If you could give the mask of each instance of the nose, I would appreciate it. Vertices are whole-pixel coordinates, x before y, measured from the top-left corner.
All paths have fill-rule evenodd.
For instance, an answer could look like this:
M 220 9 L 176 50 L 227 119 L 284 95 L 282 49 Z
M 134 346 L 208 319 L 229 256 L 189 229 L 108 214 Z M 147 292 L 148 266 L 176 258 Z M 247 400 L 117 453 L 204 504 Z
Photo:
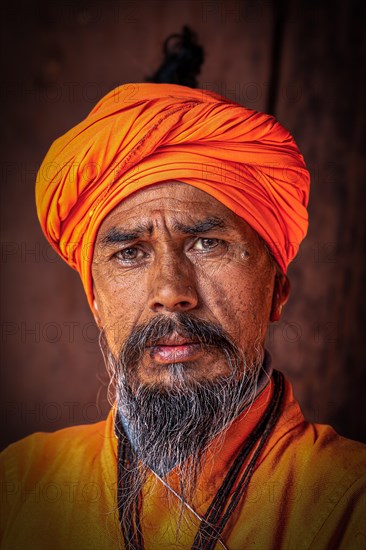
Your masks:
M 150 278 L 150 290 L 148 302 L 149 308 L 156 313 L 173 312 L 187 312 L 197 307 L 198 303 L 198 295 L 196 287 L 195 275 L 193 270 L 188 264 L 190 260 L 184 260 L 174 257 L 170 257 L 163 260 L 156 260 L 156 264 Z

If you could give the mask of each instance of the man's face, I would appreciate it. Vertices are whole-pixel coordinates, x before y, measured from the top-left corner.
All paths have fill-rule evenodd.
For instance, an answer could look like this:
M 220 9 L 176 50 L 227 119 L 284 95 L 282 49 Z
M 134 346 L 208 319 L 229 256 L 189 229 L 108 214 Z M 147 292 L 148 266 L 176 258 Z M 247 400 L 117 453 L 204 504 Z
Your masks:
M 178 314 L 184 314 L 199 321 L 209 322 L 223 329 L 244 355 L 248 365 L 254 361 L 263 343 L 270 316 L 276 271 L 273 262 L 257 234 L 239 217 L 211 196 L 192 186 L 177 181 L 153 186 L 140 191 L 123 201 L 103 222 L 98 232 L 92 269 L 98 323 L 104 330 L 108 345 L 113 355 L 118 358 L 123 345 L 134 330 L 149 323 L 158 316 L 174 320 Z M 198 382 L 211 380 L 228 375 L 228 364 L 220 350 L 214 348 L 209 352 L 197 343 L 194 337 L 188 337 L 175 332 L 146 347 L 135 374 L 140 384 L 156 384 L 168 388 L 174 386 L 174 365 L 178 364 L 189 372 L 190 379 Z

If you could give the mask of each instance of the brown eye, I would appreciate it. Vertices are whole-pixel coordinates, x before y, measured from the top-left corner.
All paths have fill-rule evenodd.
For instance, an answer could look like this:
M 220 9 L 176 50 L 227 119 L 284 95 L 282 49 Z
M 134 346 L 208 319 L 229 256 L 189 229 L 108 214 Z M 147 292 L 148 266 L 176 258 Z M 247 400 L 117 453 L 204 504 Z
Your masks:
M 205 251 L 209 251 L 217 247 L 223 242 L 218 239 L 214 238 L 199 238 L 194 244 L 193 248 L 194 250 Z
M 118 251 L 115 255 L 118 260 L 129 262 L 136 260 L 141 259 L 143 255 L 142 251 L 139 248 L 135 247 L 130 247 L 122 250 Z

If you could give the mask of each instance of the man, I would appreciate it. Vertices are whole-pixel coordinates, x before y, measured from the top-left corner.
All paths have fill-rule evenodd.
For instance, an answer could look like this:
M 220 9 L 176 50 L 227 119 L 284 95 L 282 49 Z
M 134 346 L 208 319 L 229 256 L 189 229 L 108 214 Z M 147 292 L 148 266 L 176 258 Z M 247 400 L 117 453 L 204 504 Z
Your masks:
M 240 106 L 213 94 L 176 85 L 136 84 L 118 87 L 99 102 L 87 118 L 53 144 L 40 170 L 36 190 L 38 213 L 45 236 L 61 256 L 80 273 L 91 309 L 101 330 L 101 345 L 111 377 L 112 409 L 106 422 L 71 428 L 51 434 L 35 434 L 9 447 L 2 455 L 4 490 L 3 549 L 139 549 L 188 548 L 241 550 L 245 548 L 276 549 L 365 548 L 366 532 L 364 525 L 366 451 L 363 445 L 339 437 L 330 427 L 306 423 L 285 379 L 272 368 L 269 354 L 263 350 L 268 322 L 278 320 L 289 293 L 286 270 L 307 230 L 308 173 L 292 136 L 271 117 Z

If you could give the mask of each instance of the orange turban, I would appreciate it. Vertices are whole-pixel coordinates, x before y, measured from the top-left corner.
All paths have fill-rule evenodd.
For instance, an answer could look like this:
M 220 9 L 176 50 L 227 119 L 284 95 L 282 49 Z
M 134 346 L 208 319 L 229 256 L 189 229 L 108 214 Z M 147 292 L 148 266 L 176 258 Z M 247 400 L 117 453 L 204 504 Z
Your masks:
M 309 175 L 301 155 L 291 135 L 271 116 L 248 109 L 210 92 L 176 85 L 140 83 L 120 86 L 106 95 L 83 121 L 53 143 L 38 172 L 36 188 L 37 212 L 46 238 L 65 261 L 80 273 L 89 302 L 93 308 L 93 288 L 91 270 L 92 255 L 98 229 L 105 218 L 122 200 L 134 192 L 150 185 L 169 180 L 177 180 L 194 186 L 210 194 L 246 221 L 268 244 L 283 271 L 296 254 L 308 226 L 307 206 L 309 191 Z

